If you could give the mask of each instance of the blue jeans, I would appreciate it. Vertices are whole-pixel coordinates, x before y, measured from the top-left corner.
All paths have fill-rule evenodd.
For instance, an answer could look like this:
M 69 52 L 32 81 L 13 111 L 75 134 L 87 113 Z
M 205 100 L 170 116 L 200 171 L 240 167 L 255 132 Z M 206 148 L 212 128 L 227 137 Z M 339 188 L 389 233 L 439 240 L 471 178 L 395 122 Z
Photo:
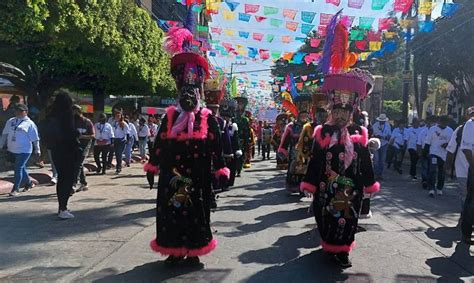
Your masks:
M 445 178 L 444 164 L 444 160 L 439 157 L 435 155 L 430 155 L 429 158 L 429 172 L 428 185 L 430 190 L 434 190 L 435 188 L 438 190 L 442 190 L 444 186 Z
M 52 170 L 52 177 L 57 179 L 58 175 L 57 170 L 52 157 L 52 152 L 49 148 L 47 151 L 49 160 L 51 164 Z
M 14 184 L 12 191 L 19 191 L 19 187 L 20 187 L 22 183 L 26 181 L 28 186 L 31 186 L 32 184 L 27 171 L 26 169 L 27 163 L 31 155 L 31 153 L 20 153 L 16 154 L 12 154 L 15 156 L 14 173 L 15 177 Z
M 126 143 L 126 140 L 124 140 L 114 139 L 114 151 L 116 159 L 116 171 L 119 172 L 121 171 L 122 167 L 122 159 Z
M 384 164 L 386 157 L 387 152 L 388 144 L 385 145 L 380 147 L 375 153 L 373 157 L 374 170 L 374 174 L 377 175 L 381 176 L 383 174 Z
M 139 153 L 141 158 L 144 158 L 146 154 L 146 148 L 148 140 L 148 137 L 139 137 Z
M 421 171 L 422 181 L 424 182 L 428 182 L 429 168 L 429 158 L 428 156 L 426 157 L 422 157 L 421 162 Z
M 130 164 L 133 149 L 134 141 L 135 143 L 135 138 L 131 136 L 129 140 L 125 145 L 124 151 L 125 159 L 126 164 Z

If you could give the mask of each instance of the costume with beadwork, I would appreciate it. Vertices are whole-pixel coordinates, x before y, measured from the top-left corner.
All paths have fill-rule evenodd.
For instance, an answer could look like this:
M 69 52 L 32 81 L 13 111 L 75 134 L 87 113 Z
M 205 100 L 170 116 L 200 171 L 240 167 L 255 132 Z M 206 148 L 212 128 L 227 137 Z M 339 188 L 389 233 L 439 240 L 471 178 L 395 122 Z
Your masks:
M 307 173 L 299 189 L 314 195 L 312 205 L 321 239 L 322 248 L 327 252 L 336 254 L 336 258 L 345 266 L 349 266 L 348 253 L 355 247 L 355 235 L 364 194 L 371 194 L 379 191 L 380 184 L 375 181 L 370 153 L 368 147 L 368 136 L 367 129 L 358 125 L 349 125 L 346 121 L 344 127 L 331 113 L 327 123 L 315 127 L 314 136 L 314 143 Z M 341 111 L 348 114 L 346 120 L 350 121 L 351 112 L 358 107 L 360 101 L 370 93 L 373 86 L 373 81 L 369 73 L 359 70 L 347 71 L 347 66 L 339 65 L 340 58 L 339 50 L 333 50 L 330 59 L 331 72 L 327 72 L 324 79 L 323 90 L 327 95 L 329 108 L 332 112 Z M 337 38 L 339 32 L 347 33 L 345 24 L 342 19 L 336 26 L 337 14 L 332 20 L 327 32 Z
M 226 161 L 227 166 L 230 171 L 228 186 L 231 187 L 234 185 L 237 169 L 238 164 L 242 157 L 242 150 L 240 149 L 239 134 L 239 130 L 237 124 L 231 120 L 235 117 L 236 102 L 233 98 L 225 97 L 220 103 L 220 114 L 224 119 L 224 123 L 223 128 L 227 130 L 230 140 L 230 149 L 229 154 L 224 154 Z
M 243 168 L 250 168 L 251 150 L 252 143 L 251 139 L 251 135 L 250 122 L 248 118 L 245 114 L 245 109 L 248 103 L 248 99 L 245 97 L 236 97 L 235 99 L 237 103 L 237 109 L 236 113 L 235 122 L 239 130 L 239 139 L 240 147 L 242 151 L 243 155 L 238 160 L 237 170 L 238 174 Z
M 171 65 L 171 72 L 178 90 L 177 106 L 171 106 L 167 108 L 154 144 L 153 154 L 144 168 L 147 173 L 159 174 L 156 216 L 156 238 L 151 241 L 151 249 L 164 255 L 170 255 L 169 259 L 175 260 L 184 257 L 193 258 L 207 254 L 216 248 L 217 242 L 211 232 L 210 221 L 211 184 L 214 177 L 224 180 L 229 177 L 229 171 L 225 166 L 219 125 L 209 109 L 200 107 L 200 101 L 203 90 L 203 82 L 208 76 L 208 64 L 205 58 L 198 54 L 193 52 L 191 43 L 193 39 L 192 33 L 185 28 L 173 27 L 169 32 L 164 44 L 166 50 L 172 54 Z
M 286 113 L 282 113 L 277 116 L 275 120 L 274 133 L 272 138 L 272 142 L 271 142 L 273 146 L 275 151 L 277 152 L 282 139 L 283 133 L 284 133 L 287 122 L 288 116 Z M 285 155 L 277 155 L 276 158 L 276 164 L 277 162 L 276 168 L 280 170 L 286 170 L 288 167 L 288 161 Z

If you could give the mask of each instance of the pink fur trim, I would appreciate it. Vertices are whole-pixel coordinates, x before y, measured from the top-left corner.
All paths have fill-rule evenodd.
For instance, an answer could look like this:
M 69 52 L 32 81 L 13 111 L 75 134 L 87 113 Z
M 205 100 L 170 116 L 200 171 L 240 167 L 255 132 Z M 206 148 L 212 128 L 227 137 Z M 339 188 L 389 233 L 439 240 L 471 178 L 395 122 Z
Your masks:
M 183 133 L 178 134 L 176 138 L 171 138 L 171 132 L 173 125 L 173 118 L 176 111 L 176 106 L 171 106 L 166 108 L 167 118 L 168 119 L 167 126 L 167 134 L 162 136 L 165 139 L 176 139 L 180 141 L 191 139 L 198 139 L 203 140 L 208 137 L 208 121 L 209 115 L 213 112 L 205 107 L 200 110 L 200 116 L 201 118 L 199 131 L 194 132 L 190 138 L 187 134 Z
M 287 158 L 289 155 L 288 151 L 284 148 L 283 147 L 279 147 L 281 148 L 278 148 L 278 153 L 284 154 Z
M 374 184 L 368 187 L 364 187 L 364 193 L 370 194 L 374 193 L 378 193 L 380 190 L 380 184 L 379 182 L 375 182 Z
M 362 134 L 359 134 L 351 135 L 351 139 L 353 143 L 358 143 L 365 147 L 367 147 L 368 141 L 368 132 L 367 128 L 363 127 L 361 127 L 362 131 Z
M 315 128 L 313 136 L 314 137 L 316 142 L 320 145 L 321 148 L 325 148 L 328 147 L 331 141 L 331 137 L 327 134 L 323 139 L 322 134 L 322 130 L 323 126 L 321 125 L 319 125 Z
M 158 166 L 155 166 L 150 163 L 146 163 L 144 166 L 144 171 L 147 172 L 153 173 L 154 175 L 158 175 L 160 170 Z
M 227 177 L 228 180 L 230 176 L 230 172 L 229 168 L 225 167 L 220 169 L 215 172 L 215 177 L 218 178 L 221 176 L 223 176 Z
M 316 186 L 311 184 L 307 182 L 301 182 L 300 187 L 300 191 L 302 192 L 307 191 L 313 194 L 315 194 L 317 190 Z
M 281 141 L 279 147 L 282 148 L 285 143 L 286 138 L 290 135 L 290 131 L 291 133 L 293 129 L 293 124 L 289 123 L 291 124 L 289 124 L 285 127 L 284 132 L 282 136 Z
M 192 257 L 197 256 L 202 256 L 207 254 L 214 250 L 217 246 L 218 243 L 216 239 L 212 239 L 206 246 L 196 249 L 188 249 L 184 247 L 174 248 L 169 248 L 163 247 L 158 245 L 156 239 L 155 239 L 150 242 L 150 246 L 152 250 L 159 253 L 163 255 L 170 255 L 180 257 L 188 256 Z
M 321 245 L 324 251 L 331 253 L 350 252 L 355 248 L 356 244 L 356 242 L 354 241 L 349 245 L 337 245 L 329 244 L 322 240 L 321 241 Z

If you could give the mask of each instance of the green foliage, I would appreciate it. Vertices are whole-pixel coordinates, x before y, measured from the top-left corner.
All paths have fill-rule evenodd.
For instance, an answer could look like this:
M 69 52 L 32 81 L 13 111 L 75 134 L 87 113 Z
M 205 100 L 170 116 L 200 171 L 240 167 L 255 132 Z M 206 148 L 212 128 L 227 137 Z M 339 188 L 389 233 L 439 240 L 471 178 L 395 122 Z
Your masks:
M 402 115 L 402 104 L 403 104 L 402 100 L 384 100 L 383 103 L 383 112 L 392 120 L 401 119 Z

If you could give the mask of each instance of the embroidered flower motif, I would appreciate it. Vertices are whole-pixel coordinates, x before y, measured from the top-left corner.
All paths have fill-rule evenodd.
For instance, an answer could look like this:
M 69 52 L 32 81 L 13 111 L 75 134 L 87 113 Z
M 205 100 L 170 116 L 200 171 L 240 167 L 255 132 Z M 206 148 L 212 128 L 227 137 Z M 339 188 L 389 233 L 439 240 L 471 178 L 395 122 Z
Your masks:
M 346 220 L 344 218 L 340 218 L 338 221 L 338 223 L 340 226 L 344 226 L 346 224 Z
M 341 160 L 345 160 L 345 154 L 341 152 L 340 154 L 339 152 L 339 159 Z
M 353 154 L 353 158 L 356 159 L 357 159 L 358 155 L 357 152 L 354 152 Z
M 331 152 L 327 152 L 326 157 L 327 160 L 331 160 L 332 158 L 333 157 Z

